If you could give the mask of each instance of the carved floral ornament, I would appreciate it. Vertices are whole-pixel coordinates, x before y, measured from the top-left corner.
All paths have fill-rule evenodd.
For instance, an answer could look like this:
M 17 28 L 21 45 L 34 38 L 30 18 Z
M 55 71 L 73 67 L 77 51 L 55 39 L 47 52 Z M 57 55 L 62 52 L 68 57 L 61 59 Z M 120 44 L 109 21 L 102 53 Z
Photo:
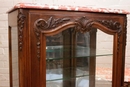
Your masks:
M 76 20 L 66 17 L 64 18 L 59 18 L 55 19 L 52 17 L 51 17 L 47 20 L 43 19 L 39 19 L 35 21 L 34 25 L 34 29 L 37 39 L 37 58 L 40 59 L 40 43 L 41 45 L 40 40 L 40 32 L 43 31 L 51 30 L 56 28 L 62 25 L 62 26 L 67 23 L 72 22 L 74 26 L 75 30 L 75 31 L 83 33 L 87 32 L 91 30 L 93 25 L 96 23 L 103 26 L 103 27 L 107 28 L 107 31 L 112 31 L 116 33 L 118 33 L 118 41 L 117 45 L 118 43 L 117 51 L 117 55 L 119 51 L 120 37 L 122 29 L 122 28 L 119 22 L 111 20 L 100 20 L 102 19 L 98 20 L 94 20 L 88 19 L 85 17 L 81 17 L 80 19 L 76 19 Z M 68 26 L 70 25 L 66 25 L 64 26 Z
M 19 48 L 20 52 L 22 50 L 23 42 L 23 30 L 25 22 L 25 17 L 26 19 L 25 15 L 24 15 L 22 10 L 20 8 L 18 15 L 17 19 L 18 18 L 17 22 L 18 20 L 18 30 L 19 34 L 18 32 L 19 36 L 18 34 L 19 39 L 18 40 Z
M 74 20 L 70 18 L 65 17 L 67 18 L 59 18 L 55 19 L 52 17 L 51 17 L 47 20 L 43 19 L 39 19 L 35 21 L 34 28 L 36 32 L 44 31 L 48 30 L 53 29 L 61 25 L 62 24 L 64 24 L 68 22 L 73 22 L 75 26 L 75 30 L 80 32 L 83 33 L 87 31 L 90 31 L 93 24 L 96 23 L 100 24 L 105 27 L 109 29 L 110 30 L 112 30 L 116 32 L 120 32 L 121 30 L 121 26 L 119 22 L 111 20 L 92 20 L 85 17 L 80 17 L 82 18 Z

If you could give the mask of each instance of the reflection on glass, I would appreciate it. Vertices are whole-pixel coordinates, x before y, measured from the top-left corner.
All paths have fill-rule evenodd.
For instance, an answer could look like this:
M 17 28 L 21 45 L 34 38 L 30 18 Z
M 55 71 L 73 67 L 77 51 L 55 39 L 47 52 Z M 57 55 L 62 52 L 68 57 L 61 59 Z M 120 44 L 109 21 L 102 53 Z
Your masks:
M 76 87 L 89 87 L 89 61 L 90 49 L 89 51 L 90 47 L 90 37 L 88 32 L 84 33 L 77 32 L 76 37 L 76 57 L 80 57 L 81 58 L 77 58 L 76 61 L 76 68 L 78 71 L 77 73 L 76 71 L 76 76 L 79 76 L 83 73 L 84 76 L 82 77 L 77 77 L 76 80 L 77 78 Z
M 63 57 L 63 50 L 62 52 L 63 48 L 62 44 L 63 44 L 62 34 L 61 33 L 56 35 L 46 37 L 46 45 L 47 43 L 46 50 L 46 63 L 47 61 L 46 66 L 46 73 L 47 87 L 52 87 L 50 86 L 53 82 L 50 83 L 50 81 L 48 86 L 48 81 L 58 80 L 63 78 L 62 73 L 63 75 L 63 69 L 62 71 L 63 65 L 61 57 L 62 59 Z M 55 59 L 60 58 L 57 60 Z
M 112 87 L 112 65 L 113 59 L 112 61 L 113 56 L 111 55 L 109 56 L 100 56 L 96 57 L 96 79 L 95 77 L 96 81 L 96 86 L 94 87 Z M 113 36 L 112 35 L 108 35 L 104 33 L 103 32 L 98 30 L 97 35 L 97 54 L 107 54 L 105 53 L 110 54 L 112 54 L 113 50 L 112 49 L 113 45 L 113 41 L 111 40 L 113 40 Z
M 12 77 L 13 87 L 19 87 L 19 78 L 18 65 L 18 34 L 17 27 L 12 27 L 11 32 L 11 39 L 12 49 L 11 53 L 12 51 Z

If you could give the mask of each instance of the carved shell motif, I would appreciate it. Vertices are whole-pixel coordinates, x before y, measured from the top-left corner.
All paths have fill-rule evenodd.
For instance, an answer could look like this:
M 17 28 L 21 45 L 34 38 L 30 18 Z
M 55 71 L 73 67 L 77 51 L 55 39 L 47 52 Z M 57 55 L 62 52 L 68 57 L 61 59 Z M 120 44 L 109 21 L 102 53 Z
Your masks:
M 87 17 L 82 17 L 79 19 L 75 20 L 76 24 L 75 27 L 76 31 L 83 33 L 91 30 L 92 26 L 94 22 L 93 20 L 89 19 L 85 18 Z

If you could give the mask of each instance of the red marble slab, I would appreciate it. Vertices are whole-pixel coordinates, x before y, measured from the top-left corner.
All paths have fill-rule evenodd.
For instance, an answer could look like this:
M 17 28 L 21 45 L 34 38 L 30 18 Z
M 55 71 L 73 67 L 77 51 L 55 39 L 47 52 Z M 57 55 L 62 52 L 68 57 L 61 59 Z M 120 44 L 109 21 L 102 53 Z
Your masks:
M 33 3 L 19 3 L 17 4 L 13 7 L 14 8 L 7 12 L 10 12 L 16 9 L 21 8 L 37 9 L 45 9 L 56 10 L 60 10 L 73 11 L 77 11 L 92 12 L 97 12 L 106 13 L 110 13 L 125 14 L 129 14 L 130 12 L 124 10 L 118 9 L 113 9 L 103 8 L 89 7 L 75 6 L 60 5 L 49 5 L 45 4 Z

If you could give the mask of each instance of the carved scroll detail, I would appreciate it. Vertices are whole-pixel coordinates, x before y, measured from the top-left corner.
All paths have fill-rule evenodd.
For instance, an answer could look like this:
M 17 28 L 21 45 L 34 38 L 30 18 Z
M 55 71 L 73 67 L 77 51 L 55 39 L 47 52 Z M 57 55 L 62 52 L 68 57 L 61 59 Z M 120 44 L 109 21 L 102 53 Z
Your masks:
M 43 19 L 40 19 L 36 20 L 35 24 L 34 22 L 34 29 L 37 39 L 37 58 L 40 59 L 40 44 L 41 46 L 40 37 L 40 32 L 43 30 L 53 29 L 57 27 L 58 27 L 58 25 L 62 24 L 68 21 L 70 21 L 70 18 L 59 18 L 55 19 L 52 17 L 50 17 L 47 21 Z
M 22 50 L 23 42 L 23 31 L 25 20 L 26 17 L 25 16 L 23 13 L 23 12 L 20 8 L 18 15 L 17 19 L 18 18 L 17 22 L 18 20 L 18 35 L 19 33 L 18 37 L 19 39 L 18 40 L 19 48 L 20 52 Z
M 35 27 L 38 29 L 42 29 L 40 30 L 47 29 L 51 29 L 57 27 L 57 26 L 66 22 L 70 20 L 70 18 L 59 18 L 55 19 L 52 17 L 50 17 L 47 21 L 43 19 L 40 19 L 35 22 Z

